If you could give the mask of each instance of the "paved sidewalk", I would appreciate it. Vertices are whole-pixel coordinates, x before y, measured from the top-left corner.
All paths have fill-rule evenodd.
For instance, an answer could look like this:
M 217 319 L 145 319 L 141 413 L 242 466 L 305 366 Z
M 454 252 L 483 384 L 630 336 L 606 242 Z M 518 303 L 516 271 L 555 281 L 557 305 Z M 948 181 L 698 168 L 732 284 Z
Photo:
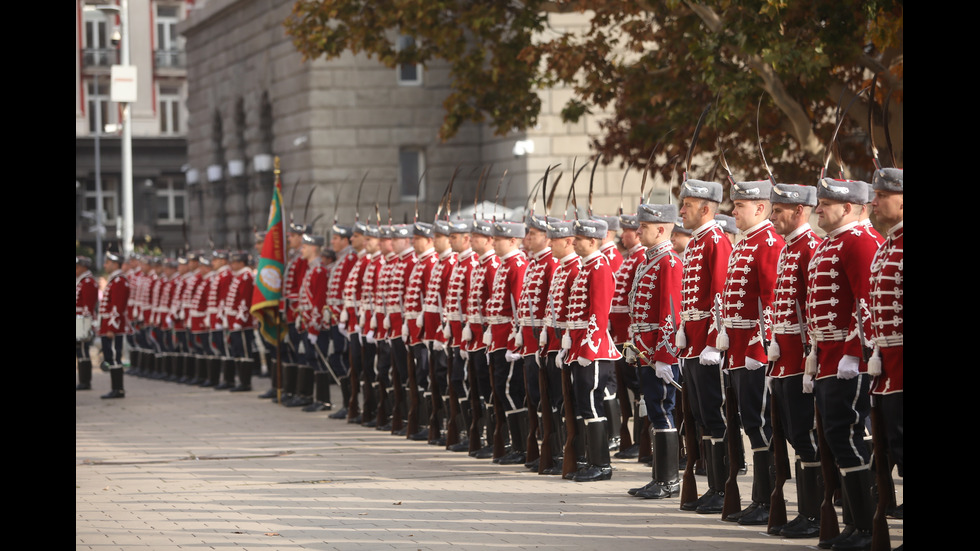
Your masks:
M 255 398 L 269 387 L 269 379 L 255 379 L 256 392 L 233 393 L 126 376 L 126 399 L 100 400 L 109 387 L 108 376 L 96 369 L 92 391 L 76 391 L 76 549 L 153 549 L 341 550 L 416 549 L 539 549 L 769 550 L 816 548 L 816 540 L 788 540 L 765 535 L 764 527 L 747 527 L 679 510 L 679 500 L 641 500 L 627 496 L 626 489 L 647 483 L 650 468 L 634 461 L 615 461 L 612 481 L 577 483 L 531 473 L 520 466 L 504 466 L 326 417 L 329 412 L 307 413 Z M 785 485 L 789 518 L 796 513 L 794 480 Z M 902 543 L 902 521 L 890 521 L 892 546 Z M 744 506 L 750 494 L 750 477 L 743 476 L 740 485 Z M 699 490 L 706 490 L 705 477 L 698 477 Z M 903 502 L 901 480 L 896 487 Z

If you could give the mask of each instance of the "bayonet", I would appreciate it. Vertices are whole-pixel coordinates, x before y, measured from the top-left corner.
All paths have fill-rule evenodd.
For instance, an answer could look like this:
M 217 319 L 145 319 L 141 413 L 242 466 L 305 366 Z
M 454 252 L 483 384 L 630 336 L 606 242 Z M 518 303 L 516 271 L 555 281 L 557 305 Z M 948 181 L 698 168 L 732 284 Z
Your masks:
M 846 115 L 852 105 L 867 89 L 867 87 L 857 93 L 848 104 L 846 109 L 839 115 L 835 129 L 828 144 L 823 165 L 820 174 L 820 179 L 823 179 L 826 175 L 826 171 L 833 153 L 834 149 L 833 145 L 836 141 L 839 132 Z
M 701 130 L 706 116 L 712 105 L 710 102 L 707 107 L 702 112 L 696 125 L 692 139 L 688 150 L 683 178 L 685 182 L 688 178 L 691 168 L 691 162 L 699 134 Z
M 760 153 L 766 172 L 767 172 L 770 183 L 774 186 L 777 184 L 770 166 L 767 161 L 765 156 L 761 138 L 760 121 L 761 107 L 762 101 L 765 96 L 764 92 L 759 99 L 757 110 L 757 123 L 756 127 L 757 133 L 757 140 Z
M 594 177 L 598 164 L 600 157 L 601 156 L 597 154 L 594 162 L 590 177 L 589 189 L 588 194 L 588 199 L 587 214 L 590 219 L 593 215 L 593 197 L 594 181 Z

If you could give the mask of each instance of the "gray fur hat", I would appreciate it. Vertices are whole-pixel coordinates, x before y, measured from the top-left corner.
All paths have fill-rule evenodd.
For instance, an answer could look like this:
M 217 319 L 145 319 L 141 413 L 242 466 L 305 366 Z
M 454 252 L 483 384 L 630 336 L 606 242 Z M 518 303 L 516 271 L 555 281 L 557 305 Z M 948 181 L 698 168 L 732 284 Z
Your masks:
M 739 200 L 768 201 L 772 190 L 772 184 L 767 180 L 760 180 L 758 181 L 750 181 L 733 183 L 730 189 L 730 197 L 732 201 Z
M 626 229 L 635 230 L 639 228 L 639 224 L 638 215 L 632 214 L 623 214 L 619 216 L 619 221 L 621 229 Z
M 385 225 L 380 227 L 380 239 L 391 239 L 393 236 L 393 227 L 389 225 Z
M 353 231 L 351 227 L 344 225 L 334 224 L 331 230 L 333 235 L 345 238 L 351 238 Z
M 735 221 L 734 217 L 722 214 L 718 214 L 713 218 L 725 232 L 732 234 L 737 234 L 738 232 Z
M 878 190 L 896 193 L 904 193 L 903 189 L 903 169 L 895 168 L 882 168 L 875 172 L 873 178 L 873 190 Z
M 678 233 L 690 236 L 693 235 L 693 231 L 684 227 L 682 223 L 678 222 L 674 226 L 671 233 Z
M 414 236 L 418 236 L 422 237 L 431 238 L 434 236 L 433 229 L 433 225 L 425 222 L 414 222 L 412 231 Z
M 532 215 L 527 218 L 526 223 L 527 228 L 532 228 L 543 232 L 547 232 L 548 224 L 552 222 L 558 222 L 560 219 L 553 217 L 546 217 L 542 215 Z
M 363 235 L 367 232 L 367 225 L 362 222 L 358 221 L 353 224 L 352 233 L 359 233 Z
M 522 238 L 526 235 L 526 229 L 525 225 L 520 223 L 502 221 L 493 223 L 493 237 Z
M 603 216 L 595 215 L 591 218 L 594 220 L 601 220 L 607 223 L 607 231 L 618 231 L 620 228 L 620 220 L 618 216 Z
M 370 237 L 375 237 L 380 238 L 381 236 L 380 227 L 375 225 L 368 225 L 365 230 L 364 235 Z
M 817 198 L 856 204 L 867 204 L 868 200 L 868 189 L 869 185 L 866 182 L 854 180 L 843 180 L 828 178 L 823 178 L 819 180 L 817 187 Z
M 676 224 L 678 212 L 676 205 L 668 204 L 641 204 L 638 208 L 637 216 L 638 222 L 643 222 L 663 224 Z
M 458 219 L 450 221 L 450 233 L 455 234 L 470 233 L 473 229 L 473 221 L 467 220 Z
M 572 222 L 562 221 L 556 222 L 549 222 L 547 233 L 549 239 L 558 239 L 573 236 Z
M 774 204 L 788 204 L 801 205 L 813 207 L 817 205 L 817 195 L 816 190 L 813 186 L 786 184 L 776 184 L 773 188 L 770 194 L 770 202 Z
M 304 233 L 302 242 L 303 244 L 312 245 L 318 247 L 323 247 L 325 243 L 325 238 L 319 235 L 305 234 Z
M 407 238 L 411 236 L 413 231 L 412 225 L 406 224 L 399 224 L 391 227 L 392 234 L 392 238 Z
M 485 236 L 490 237 L 494 237 L 493 229 L 493 225 L 491 222 L 484 220 L 474 220 L 472 228 L 471 233 Z
M 442 220 L 436 220 L 433 225 L 433 229 L 434 233 L 439 234 L 445 236 L 449 236 L 451 233 L 451 225 L 448 221 Z
M 600 241 L 606 237 L 608 231 L 608 225 L 604 220 L 598 219 L 580 219 L 573 222 L 573 231 L 575 235 L 584 237 L 600 239 Z
M 682 201 L 685 197 L 689 197 L 708 200 L 717 203 L 721 203 L 723 198 L 723 186 L 719 183 L 692 179 L 688 179 L 682 184 L 679 197 Z

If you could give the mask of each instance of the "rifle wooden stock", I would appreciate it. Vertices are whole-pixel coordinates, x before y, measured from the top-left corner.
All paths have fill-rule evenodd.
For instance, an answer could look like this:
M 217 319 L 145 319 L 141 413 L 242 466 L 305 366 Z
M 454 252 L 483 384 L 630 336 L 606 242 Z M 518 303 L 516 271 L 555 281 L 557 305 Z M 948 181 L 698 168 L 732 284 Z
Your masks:
M 882 414 L 880 410 L 879 396 L 872 396 L 871 418 L 873 446 L 873 456 L 878 496 L 872 527 L 872 551 L 885 551 L 890 550 L 890 538 L 886 515 L 894 493 L 891 472 L 891 464 L 887 455 L 887 438 Z
M 548 353 L 544 350 L 544 365 L 539 365 L 538 376 L 538 382 L 540 390 L 541 430 L 542 434 L 539 458 L 538 474 L 542 474 L 546 470 L 554 467 L 554 456 L 551 443 L 556 427 L 554 427 L 552 412 L 552 401 L 550 397 L 548 370 Z
M 733 383 L 730 374 L 727 376 L 726 393 L 727 448 L 729 463 L 729 475 L 725 484 L 725 493 L 721 519 L 726 519 L 729 515 L 741 511 L 740 494 L 737 482 L 737 478 L 740 468 L 738 439 L 741 438 L 737 398 Z
M 455 389 L 452 383 L 452 376 L 454 369 L 456 356 L 449 347 L 447 342 L 447 379 L 448 405 L 449 410 L 447 419 L 446 436 L 446 447 L 454 446 L 460 442 L 458 422 L 460 413 L 459 398 Z
M 385 411 L 387 400 L 387 390 L 382 382 L 380 377 L 376 377 L 378 384 L 377 406 L 376 423 L 376 427 L 382 427 L 389 422 L 389 418 Z M 396 369 L 392 369 L 392 371 L 396 371 Z
M 525 445 L 525 463 L 531 463 L 540 458 L 540 453 L 537 436 L 539 425 L 537 406 L 531 403 L 531 383 L 525 373 L 525 401 L 528 411 L 528 433 Z M 541 366 L 537 364 L 537 359 L 534 360 L 538 368 L 539 380 L 540 381 Z M 524 369 L 523 360 L 517 368 Z M 540 404 L 540 391 L 539 393 L 539 406 Z
M 574 401 L 571 377 L 571 368 L 567 366 L 561 368 L 561 374 L 563 397 L 563 407 L 565 416 L 566 436 L 566 441 L 563 450 L 563 457 L 562 474 L 563 478 L 568 475 L 577 471 L 577 460 L 574 443 L 576 435 L 576 428 L 574 408 Z
M 473 453 L 482 448 L 482 440 L 483 435 L 480 426 L 480 422 L 483 412 L 482 396 L 479 391 L 477 379 L 475 362 L 469 362 L 469 353 L 468 355 L 467 382 L 469 390 L 468 393 L 471 411 L 471 417 L 470 424 L 468 428 L 469 447 L 468 452 Z
M 633 446 L 629 420 L 631 417 L 632 404 L 629 398 L 629 392 L 626 386 L 624 378 L 625 360 L 621 358 L 615 362 L 615 373 L 617 385 L 617 399 L 619 403 L 621 412 L 620 441 L 620 449 L 624 450 Z
M 407 418 L 406 436 L 410 437 L 419 431 L 419 400 L 415 361 L 413 350 L 413 346 L 406 343 L 407 353 L 407 373 L 408 383 L 406 389 L 409 400 L 409 406 Z
M 350 369 L 348 375 L 351 394 L 347 406 L 348 413 L 347 418 L 349 422 L 353 422 L 360 414 L 358 398 L 360 383 L 360 378 L 363 371 L 363 366 L 354 362 L 353 347 L 350 347 L 349 356 L 349 361 Z M 359 360 L 363 361 L 363 351 L 361 352 Z
M 391 345 L 392 365 L 392 387 L 393 391 L 391 421 L 391 431 L 393 434 L 400 431 L 403 426 L 403 420 L 401 412 L 404 402 L 404 387 L 400 378 L 400 373 L 397 365 L 394 360 L 395 354 L 395 347 L 404 344 L 395 344 L 394 340 Z
M 495 368 L 493 361 L 488 361 L 491 385 L 491 398 L 494 411 L 493 450 L 493 459 L 497 459 L 506 455 L 506 451 L 504 429 L 505 424 L 504 419 L 505 414 L 501 399 L 497 392 L 495 382 Z
M 780 417 L 778 406 L 775 399 L 771 399 L 772 440 L 774 464 L 775 466 L 775 481 L 770 500 L 770 508 L 768 525 L 767 529 L 771 529 L 785 525 L 787 521 L 786 504 L 783 489 L 785 482 L 789 478 L 788 467 L 788 451 Z
M 650 432 L 652 427 L 649 418 L 647 417 L 643 419 L 641 433 L 637 442 L 638 448 L 638 461 L 647 458 L 652 458 L 652 444 Z
M 839 526 L 836 511 L 834 507 L 834 494 L 839 488 L 839 481 L 838 474 L 834 460 L 824 433 L 819 410 L 815 402 L 814 409 L 818 439 L 818 448 L 820 452 L 821 471 L 824 482 L 824 496 L 821 506 L 820 530 L 819 541 L 828 540 L 840 534 Z
M 426 421 L 428 425 L 428 441 L 431 442 L 438 440 L 441 430 L 439 419 L 439 412 L 442 408 L 441 399 L 441 394 L 439 390 L 439 386 L 436 382 L 435 357 L 436 350 L 434 348 L 429 351 L 428 357 L 429 361 L 429 369 L 428 386 L 430 393 L 430 413 L 429 417 Z M 447 367 L 449 364 L 449 359 L 447 353 Z
M 700 458 L 700 442 L 691 404 L 690 391 L 690 386 L 686 380 L 681 392 L 681 397 L 684 426 L 684 442 L 687 458 L 682 481 L 681 504 L 695 502 L 698 498 L 698 493 L 695 475 L 695 464 Z

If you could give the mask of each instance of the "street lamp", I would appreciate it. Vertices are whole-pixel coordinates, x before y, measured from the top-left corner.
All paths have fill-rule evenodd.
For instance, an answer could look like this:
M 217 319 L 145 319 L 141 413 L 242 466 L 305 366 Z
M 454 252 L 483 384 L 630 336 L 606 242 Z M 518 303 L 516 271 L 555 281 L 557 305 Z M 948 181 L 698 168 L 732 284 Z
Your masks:
M 133 200 L 132 147 L 132 136 L 130 106 L 135 99 L 135 69 L 130 67 L 130 47 L 128 17 L 128 0 L 120 0 L 120 5 L 101 5 L 97 7 L 101 12 L 119 16 L 121 33 L 121 67 L 132 70 L 133 82 L 132 87 L 133 91 L 132 96 L 123 101 L 117 99 L 116 81 L 114 77 L 112 94 L 114 101 L 118 101 L 122 106 L 122 196 L 123 217 L 122 226 L 122 238 L 123 252 L 128 256 L 133 250 L 133 235 L 134 231 Z M 117 72 L 114 66 L 113 73 Z

